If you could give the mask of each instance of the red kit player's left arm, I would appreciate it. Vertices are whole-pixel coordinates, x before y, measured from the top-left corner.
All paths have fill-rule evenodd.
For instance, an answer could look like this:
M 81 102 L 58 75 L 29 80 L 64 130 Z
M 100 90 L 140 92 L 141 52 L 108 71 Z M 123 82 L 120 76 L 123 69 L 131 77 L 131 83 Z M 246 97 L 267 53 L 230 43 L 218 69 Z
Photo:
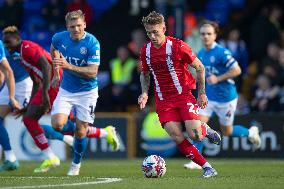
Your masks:
M 182 42 L 181 45 L 181 51 L 184 62 L 188 62 L 192 68 L 193 67 L 196 71 L 196 75 L 198 84 L 198 100 L 197 98 L 198 106 L 202 109 L 206 107 L 208 103 L 207 97 L 205 91 L 205 70 L 204 66 L 201 62 L 192 51 L 191 49 L 186 43 Z

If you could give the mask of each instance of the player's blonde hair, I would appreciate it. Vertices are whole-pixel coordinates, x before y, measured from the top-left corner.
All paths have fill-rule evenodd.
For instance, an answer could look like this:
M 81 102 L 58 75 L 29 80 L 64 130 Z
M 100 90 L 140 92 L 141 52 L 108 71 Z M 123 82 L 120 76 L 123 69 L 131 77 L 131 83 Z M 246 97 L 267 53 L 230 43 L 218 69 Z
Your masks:
M 142 18 L 142 23 L 144 26 L 147 25 L 154 25 L 164 23 L 164 16 L 162 14 L 155 12 L 157 11 L 153 11 L 151 12 L 147 15 L 148 16 Z
M 6 34 L 15 34 L 19 36 L 20 36 L 20 33 L 17 27 L 13 25 L 14 26 L 9 26 L 3 29 L 2 33 L 3 35 Z
M 68 21 L 79 19 L 80 18 L 85 21 L 85 17 L 84 13 L 80 10 L 75 10 L 77 11 L 72 11 L 67 13 L 65 17 L 66 24 Z

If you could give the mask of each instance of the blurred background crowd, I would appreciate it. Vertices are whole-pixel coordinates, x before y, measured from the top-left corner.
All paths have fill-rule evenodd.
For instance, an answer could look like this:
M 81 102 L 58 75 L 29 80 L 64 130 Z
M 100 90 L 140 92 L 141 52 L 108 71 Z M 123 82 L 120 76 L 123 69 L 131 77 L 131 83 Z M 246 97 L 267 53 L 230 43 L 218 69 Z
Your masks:
M 0 30 L 9 25 L 15 25 L 21 30 L 22 38 L 34 41 L 38 43 L 48 50 L 51 42 L 51 37 L 54 33 L 65 29 L 64 15 L 69 11 L 80 9 L 85 13 L 87 25 L 87 31 L 94 34 L 101 43 L 101 64 L 99 76 L 100 88 L 100 97 L 98 102 L 97 111 L 109 111 L 130 112 L 138 110 L 137 99 L 140 93 L 139 68 L 139 50 L 148 40 L 145 34 L 141 21 L 142 16 L 146 16 L 150 11 L 155 10 L 163 14 L 167 21 L 167 34 L 184 40 L 190 45 L 196 54 L 202 46 L 199 34 L 199 25 L 205 18 L 218 22 L 221 28 L 218 40 L 221 44 L 230 49 L 233 55 L 238 61 L 242 69 L 242 74 L 236 80 L 239 96 L 237 114 L 243 115 L 252 112 L 265 112 L 269 113 L 284 112 L 284 29 L 283 14 L 284 0 L 278 0 L 158 0 L 0 0 Z

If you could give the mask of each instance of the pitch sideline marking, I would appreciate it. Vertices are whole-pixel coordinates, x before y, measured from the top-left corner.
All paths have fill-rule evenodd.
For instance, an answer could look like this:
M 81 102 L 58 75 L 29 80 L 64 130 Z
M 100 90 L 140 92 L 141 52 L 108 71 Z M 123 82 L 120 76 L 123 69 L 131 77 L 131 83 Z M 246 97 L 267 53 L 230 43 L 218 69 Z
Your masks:
M 118 182 L 122 180 L 121 178 L 95 178 L 103 181 L 82 182 L 78 183 L 62 184 L 46 185 L 28 186 L 20 186 L 4 187 L 0 187 L 0 189 L 17 189 L 34 188 L 41 188 L 54 187 L 58 187 L 63 186 L 61 187 L 70 186 L 88 185 L 90 185 L 106 183 Z M 59 177 L 0 177 L 1 178 L 19 178 L 23 179 L 28 178 L 62 178 L 63 177 Z M 71 178 L 69 177 L 64 177 L 63 178 Z M 86 177 L 89 178 L 94 178 L 92 177 Z

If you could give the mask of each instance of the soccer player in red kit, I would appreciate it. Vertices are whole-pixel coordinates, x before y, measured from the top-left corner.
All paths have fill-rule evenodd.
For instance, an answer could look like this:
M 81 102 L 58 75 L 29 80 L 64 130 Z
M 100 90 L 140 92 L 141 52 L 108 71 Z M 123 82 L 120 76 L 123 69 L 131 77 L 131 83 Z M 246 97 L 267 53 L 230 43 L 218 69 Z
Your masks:
M 202 167 L 204 171 L 203 177 L 207 178 L 217 175 L 216 171 L 205 159 L 198 151 L 184 136 L 182 130 L 182 122 L 183 122 L 189 137 L 193 140 L 202 140 L 206 135 L 212 143 L 219 144 L 221 140 L 220 135 L 204 123 L 201 123 L 198 111 L 198 107 L 205 108 L 208 102 L 205 92 L 205 72 L 204 67 L 200 61 L 185 42 L 175 38 L 164 35 L 166 30 L 164 16 L 154 11 L 147 16 L 142 18 L 142 22 L 145 28 L 147 35 L 151 41 L 141 49 L 140 58 L 142 66 L 142 71 L 140 77 L 142 92 L 138 99 L 138 103 L 141 109 L 145 108 L 148 98 L 148 93 L 150 82 L 150 73 L 152 73 L 155 85 L 155 99 L 157 112 L 160 121 L 166 131 L 176 143 L 180 151 L 187 157 Z M 198 91 L 198 97 L 197 101 L 191 93 L 191 90 L 196 88 L 196 82 L 194 78 L 188 70 L 188 64 L 197 71 Z
M 19 32 L 15 26 L 8 26 L 3 31 L 3 41 L 8 50 L 12 52 L 20 52 L 21 57 L 23 65 L 29 74 L 34 83 L 32 91 L 31 99 L 27 107 L 20 112 L 18 112 L 19 114 L 23 113 L 23 121 L 27 129 L 31 135 L 34 140 L 35 144 L 41 149 L 43 153 L 48 159 L 44 161 L 41 167 L 35 169 L 34 172 L 44 172 L 48 171 L 52 167 L 59 166 L 60 162 L 59 158 L 55 155 L 49 147 L 48 141 L 44 133 L 44 131 L 39 125 L 38 121 L 45 113 L 49 112 L 52 104 L 58 92 L 58 87 L 54 87 L 50 86 L 51 80 L 53 76 L 52 61 L 50 54 L 46 51 L 40 46 L 32 41 L 22 40 Z M 46 169 L 43 169 L 43 165 L 45 165 Z

